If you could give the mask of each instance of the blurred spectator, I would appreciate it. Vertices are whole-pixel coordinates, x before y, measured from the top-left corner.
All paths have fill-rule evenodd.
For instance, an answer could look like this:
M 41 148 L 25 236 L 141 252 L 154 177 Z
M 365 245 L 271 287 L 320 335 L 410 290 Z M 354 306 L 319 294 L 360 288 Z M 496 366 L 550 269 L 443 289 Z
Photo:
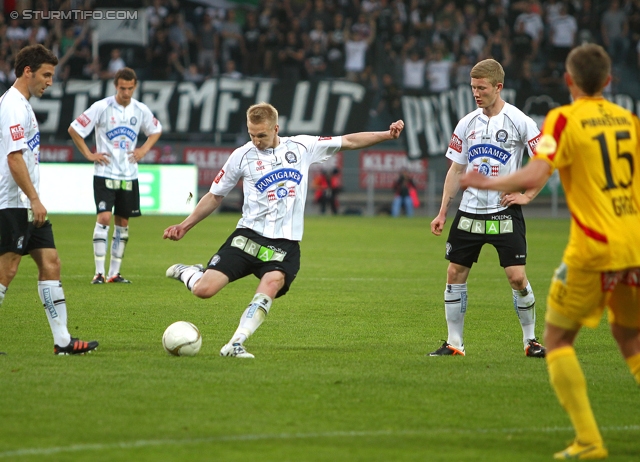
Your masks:
M 219 48 L 218 36 L 213 26 L 212 17 L 205 13 L 203 17 L 198 30 L 197 41 L 198 53 L 197 62 L 200 69 L 202 69 L 206 76 L 215 76 L 219 74 L 218 59 L 218 46 Z
M 427 63 L 424 58 L 421 57 L 419 51 L 415 49 L 412 49 L 404 60 L 403 65 L 403 93 L 410 96 L 422 96 L 425 89 L 425 82 Z
M 551 59 L 559 63 L 564 63 L 567 56 L 570 51 L 574 46 L 576 41 L 577 27 L 577 22 L 575 18 L 568 14 L 567 6 L 563 3 L 558 3 L 557 13 L 550 20 L 550 28 L 549 32 L 551 47 Z
M 354 82 L 363 83 L 367 81 L 367 64 L 366 60 L 368 51 L 375 38 L 375 24 L 372 20 L 368 24 L 359 21 L 349 30 L 349 26 L 345 30 L 345 70 L 347 79 Z M 360 15 L 361 20 L 364 15 Z
M 295 32 L 289 31 L 286 35 L 286 40 L 285 44 L 278 53 L 278 64 L 280 71 L 280 78 L 289 81 L 296 81 L 301 80 L 304 74 L 304 66 L 305 52 L 300 41 L 298 39 Z
M 17 44 L 17 46 L 21 48 L 23 46 L 23 42 L 27 40 L 28 36 L 24 28 L 22 27 L 19 19 L 11 19 L 8 26 L 6 30 L 6 38 L 11 42 Z
M 233 60 L 236 62 L 242 62 L 242 54 L 241 56 L 243 38 L 242 29 L 239 23 L 238 23 L 235 9 L 231 8 L 226 11 L 225 20 L 220 26 L 221 50 L 222 66 L 225 67 L 225 63 L 229 60 Z
M 394 198 L 392 202 L 392 206 L 391 213 L 393 217 L 397 217 L 401 215 L 401 211 L 403 208 L 407 217 L 412 217 L 414 213 L 414 208 L 419 207 L 419 200 L 414 182 L 413 182 L 407 169 L 402 169 L 399 176 L 393 184 Z
M 327 76 L 327 57 L 320 42 L 312 42 L 312 49 L 306 53 L 304 65 L 307 77 L 311 80 L 320 79 Z
M 31 26 L 26 29 L 25 35 L 29 44 L 34 44 L 38 43 L 43 44 L 47 38 L 48 32 L 46 28 L 42 24 L 42 19 L 38 17 L 33 19 Z
M 541 17 L 539 4 L 534 1 L 527 1 L 523 12 L 517 16 L 515 23 L 516 30 L 521 22 L 524 24 L 524 31 L 532 38 L 532 51 L 534 58 L 536 57 L 544 34 L 544 24 Z M 497 58 L 493 58 L 499 61 Z
M 331 178 L 329 172 L 324 170 L 313 179 L 314 198 L 314 202 L 320 206 L 320 213 L 325 214 L 327 207 L 331 202 L 331 190 L 330 186 L 331 182 Z
M 603 43 L 612 60 L 612 64 L 623 64 L 626 59 L 629 47 L 628 34 L 628 20 L 626 12 L 620 8 L 620 4 L 618 0 L 611 0 L 608 8 L 602 17 L 601 26 L 601 31 Z
M 442 46 L 437 46 L 433 51 L 426 68 L 427 77 L 429 85 L 430 92 L 437 93 L 447 91 L 451 88 L 451 77 L 455 67 L 453 62 L 446 58 L 445 58 Z
M 149 47 L 147 49 L 147 60 L 149 68 L 153 70 L 153 74 L 154 78 L 162 80 L 167 78 L 171 70 L 169 63 L 169 56 L 171 52 L 171 48 L 166 29 L 162 28 L 158 28 L 155 32 Z
M 344 16 L 340 13 L 336 13 L 333 19 L 333 25 L 328 34 L 327 50 L 328 68 L 329 75 L 336 78 L 344 76 L 345 46 L 345 36 L 344 32 L 345 26 Z
M 111 56 L 106 69 L 104 73 L 102 74 L 102 78 L 105 79 L 113 78 L 117 71 L 127 66 L 121 56 L 120 50 L 118 48 L 114 48 L 111 52 Z
M 268 28 L 262 38 L 264 53 L 264 74 L 268 77 L 278 77 L 278 54 L 283 42 L 283 36 L 279 28 L 279 24 L 277 18 L 274 17 L 270 20 Z
M 499 30 L 492 34 L 488 41 L 481 59 L 492 58 L 501 63 L 504 67 L 508 67 L 511 62 L 510 42 L 505 38 L 502 31 Z
M 384 126 L 402 118 L 401 98 L 403 93 L 399 86 L 395 82 L 391 74 L 385 73 L 382 77 L 382 86 L 380 90 L 380 95 L 378 103 L 375 109 L 373 109 L 373 116 L 380 116 L 383 120 Z
M 237 70 L 237 66 L 235 61 L 231 59 L 225 62 L 225 72 L 220 75 L 223 77 L 233 79 L 241 79 L 243 76 L 241 72 Z
M 258 18 L 254 11 L 247 12 L 245 24 L 243 28 L 243 71 L 245 75 L 254 76 L 262 73 L 263 53 L 263 46 L 261 40 L 261 31 L 258 25 Z

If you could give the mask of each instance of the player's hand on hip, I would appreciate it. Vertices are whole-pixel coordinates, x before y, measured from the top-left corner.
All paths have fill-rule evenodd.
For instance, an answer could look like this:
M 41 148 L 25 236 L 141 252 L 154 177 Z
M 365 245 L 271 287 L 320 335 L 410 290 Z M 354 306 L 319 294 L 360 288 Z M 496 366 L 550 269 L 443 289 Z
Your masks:
M 519 192 L 513 193 L 502 193 L 500 202 L 502 206 L 521 205 L 527 205 L 530 201 L 529 197 Z
M 107 153 L 95 153 L 93 156 L 93 162 L 102 165 L 108 165 L 110 162 L 109 157 L 111 156 Z

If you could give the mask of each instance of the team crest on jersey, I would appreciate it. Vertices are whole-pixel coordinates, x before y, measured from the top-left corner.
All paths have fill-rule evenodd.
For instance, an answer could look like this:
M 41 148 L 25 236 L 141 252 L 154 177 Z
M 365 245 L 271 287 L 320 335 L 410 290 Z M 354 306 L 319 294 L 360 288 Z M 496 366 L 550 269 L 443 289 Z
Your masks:
M 131 125 L 136 125 L 137 123 L 137 118 L 135 117 L 131 117 L 130 122 Z
M 216 266 L 218 262 L 219 263 L 221 258 L 220 257 L 218 254 L 215 254 L 211 259 L 208 264 L 208 266 Z
M 502 143 L 506 142 L 508 138 L 508 134 L 506 130 L 502 129 L 501 129 L 496 132 L 496 141 Z
M 291 151 L 289 151 L 285 153 L 285 159 L 288 163 L 292 164 L 297 162 L 297 157 L 295 153 Z
M 474 169 L 480 173 L 486 176 L 499 176 L 499 165 L 491 165 L 488 158 L 483 158 L 480 164 L 474 165 Z
M 277 188 L 272 190 L 267 191 L 267 199 L 270 201 L 277 201 L 289 197 L 295 197 L 296 195 L 295 187 L 291 187 L 287 188 L 284 184 L 279 184 Z
M 10 126 L 10 130 L 11 136 L 13 141 L 17 141 L 23 138 L 24 138 L 24 129 L 20 124 L 16 124 L 18 125 Z

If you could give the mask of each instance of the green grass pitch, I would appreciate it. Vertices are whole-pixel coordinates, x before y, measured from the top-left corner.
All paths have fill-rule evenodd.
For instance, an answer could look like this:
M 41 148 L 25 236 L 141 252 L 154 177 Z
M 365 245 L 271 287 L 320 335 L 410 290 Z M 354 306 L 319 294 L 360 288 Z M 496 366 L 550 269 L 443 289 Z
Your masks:
M 447 261 L 443 258 L 446 237 L 431 236 L 428 218 L 308 217 L 302 245 L 302 268 L 288 295 L 276 301 L 266 322 L 246 344 L 255 361 L 219 357 L 219 350 L 233 332 L 258 283 L 253 276 L 233 283 L 211 300 L 197 300 L 182 285 L 163 276 L 172 263 L 206 263 L 235 226 L 239 216 L 222 214 L 205 219 L 180 242 L 162 241 L 162 230 L 182 217 L 143 217 L 133 220 L 121 274 L 134 284 L 93 286 L 92 232 L 94 216 L 52 216 L 59 251 L 72 335 L 101 341 L 98 351 L 83 357 L 54 357 L 51 336 L 36 290 L 36 267 L 29 257 L 25 258 L 0 310 L 0 358 L 0 461 L 416 461 L 547 461 L 573 437 L 569 421 L 550 388 L 544 361 L 523 356 L 520 325 L 512 306 L 511 291 L 493 248 L 487 246 L 471 272 L 465 333 L 466 357 L 432 358 L 425 356 L 446 338 L 443 299 Z M 613 461 L 637 461 L 640 450 L 639 392 L 603 321 L 597 329 L 582 331 L 576 347 L 586 374 L 592 403 Z M 567 242 L 568 220 L 528 219 L 529 255 L 527 272 L 538 300 L 537 335 L 541 336 L 549 280 Z M 179 319 L 195 323 L 203 334 L 203 346 L 196 358 L 170 357 L 162 348 L 161 337 L 166 326 Z

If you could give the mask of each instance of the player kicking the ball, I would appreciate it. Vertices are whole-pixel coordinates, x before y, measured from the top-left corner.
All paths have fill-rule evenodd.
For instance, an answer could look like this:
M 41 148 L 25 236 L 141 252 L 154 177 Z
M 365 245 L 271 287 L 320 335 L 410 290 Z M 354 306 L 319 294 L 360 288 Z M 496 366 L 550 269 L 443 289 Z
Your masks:
M 236 229 L 209 261 L 206 267 L 175 264 L 166 271 L 167 276 L 181 281 L 198 298 L 212 298 L 229 283 L 252 274 L 260 279 L 255 295 L 242 315 L 237 330 L 219 352 L 223 357 L 254 358 L 252 354 L 246 351 L 244 343 L 260 326 L 269 312 L 274 299 L 286 294 L 300 267 L 300 241 L 303 234 L 304 210 L 308 186 L 308 171 L 311 164 L 323 162 L 339 151 L 361 149 L 389 140 L 397 139 L 404 127 L 402 119 L 392 123 L 388 131 L 357 133 L 334 137 L 324 137 L 301 135 L 289 137 L 279 137 L 278 111 L 271 104 L 262 103 L 251 106 L 247 111 L 247 127 L 251 141 L 233 152 L 213 182 L 209 191 L 199 202 L 195 209 L 182 223 L 168 227 L 164 232 L 164 239 L 179 240 L 192 228 L 219 207 L 224 197 L 242 180 L 244 197 L 243 212 Z

